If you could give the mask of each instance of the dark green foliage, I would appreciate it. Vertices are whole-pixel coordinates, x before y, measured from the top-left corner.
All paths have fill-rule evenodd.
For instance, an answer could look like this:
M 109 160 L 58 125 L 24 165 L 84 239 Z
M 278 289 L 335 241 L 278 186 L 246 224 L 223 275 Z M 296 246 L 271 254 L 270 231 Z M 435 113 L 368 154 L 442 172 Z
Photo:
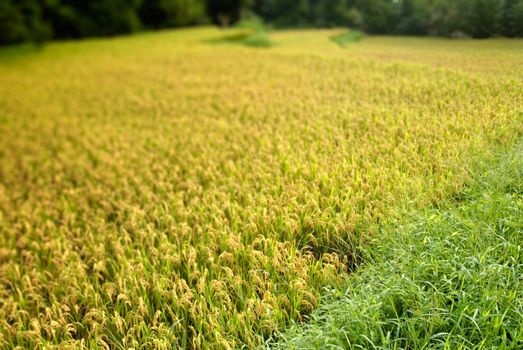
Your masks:
M 144 27 L 154 28 L 182 26 L 196 24 L 205 19 L 205 0 L 91 0 L 87 1 L 69 0 L 0 0 L 0 44 L 8 44 L 26 41 L 40 41 L 50 38 L 81 38 L 95 36 L 109 36 L 134 32 Z
M 501 33 L 503 36 L 510 37 L 523 36 L 523 1 L 519 0 L 505 0 L 503 6 L 501 10 Z
M 151 28 L 173 27 L 191 25 L 198 23 L 205 16 L 205 5 L 204 0 L 144 0 L 139 10 L 139 14 L 142 21 L 145 26 Z
M 486 38 L 499 33 L 499 26 L 500 24 L 499 19 L 501 4 L 500 0 L 474 0 L 472 3 L 472 11 L 470 12 L 468 26 L 468 31 L 474 38 Z
M 48 38 L 51 34 L 50 28 L 42 19 L 42 8 L 37 0 L 0 0 L 0 44 L 7 44 L 28 41 L 40 42 Z
M 10 43 L 19 41 L 25 39 L 27 34 L 27 29 L 24 20 L 25 20 L 19 8 L 13 4 L 10 0 L 5 0 L 0 3 L 0 41 L 4 43 Z
M 137 10 L 139 1 L 115 0 L 108 1 L 102 0 L 94 0 L 82 2 L 73 0 L 48 0 L 44 2 L 45 18 L 52 25 L 55 38 L 78 38 L 92 36 L 107 36 L 132 32 L 138 30 L 140 26 L 140 22 L 137 15 Z
M 331 40 L 338 44 L 339 46 L 344 47 L 348 44 L 360 41 L 364 36 L 365 35 L 361 32 L 352 30 L 350 30 L 346 32 L 332 37 Z
M 206 3 L 207 13 L 214 23 L 219 25 L 223 27 L 226 27 L 240 19 L 242 10 L 244 9 L 248 2 L 247 0 L 207 0 Z
M 427 35 L 429 30 L 430 14 L 428 8 L 422 1 L 414 0 L 403 0 L 400 4 L 399 17 L 396 29 L 399 34 L 414 35 Z
M 346 26 L 362 30 L 369 33 L 380 34 L 417 35 L 468 36 L 480 38 L 502 35 L 511 37 L 523 35 L 523 0 L 327 0 L 323 1 L 305 0 L 253 0 L 252 9 L 268 22 L 280 27 L 299 26 L 314 26 L 321 27 Z
M 523 1 L 520 0 L 514 7 L 514 30 L 515 36 L 522 37 L 523 37 Z
M 363 18 L 363 22 L 362 29 L 367 32 L 375 34 L 383 34 L 390 33 L 394 31 L 395 24 L 398 20 L 397 12 L 399 11 L 399 5 L 391 1 L 375 0 L 358 0 L 356 5 L 362 14 Z
M 451 37 L 466 37 L 485 38 L 494 36 L 523 37 L 523 0 L 314 0 L 91 0 L 87 1 L 71 0 L 0 0 L 0 45 L 28 41 L 39 42 L 51 38 L 80 38 L 92 36 L 107 36 L 133 32 L 143 28 L 151 29 L 192 25 L 206 22 L 208 17 L 216 24 L 226 27 L 242 19 L 246 13 L 255 13 L 264 21 L 276 27 L 335 27 L 344 26 L 375 34 L 420 35 L 437 35 Z

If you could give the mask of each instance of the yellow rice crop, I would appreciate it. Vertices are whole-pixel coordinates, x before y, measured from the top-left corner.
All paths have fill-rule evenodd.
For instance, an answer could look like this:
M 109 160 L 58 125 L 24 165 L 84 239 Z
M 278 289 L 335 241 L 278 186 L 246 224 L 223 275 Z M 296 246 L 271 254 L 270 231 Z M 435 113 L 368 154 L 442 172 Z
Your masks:
M 51 44 L 38 53 L 0 58 L 0 348 L 122 348 L 217 348 L 254 347 L 293 320 L 300 320 L 317 305 L 322 288 L 343 282 L 359 245 L 380 223 L 404 210 L 437 202 L 458 192 L 466 177 L 469 160 L 496 145 L 510 142 L 523 132 L 523 41 L 449 41 L 437 39 L 370 38 L 341 48 L 329 40 L 334 31 L 292 31 L 271 34 L 277 46 L 265 49 L 207 43 L 223 33 L 209 28 L 147 34 L 126 38 Z

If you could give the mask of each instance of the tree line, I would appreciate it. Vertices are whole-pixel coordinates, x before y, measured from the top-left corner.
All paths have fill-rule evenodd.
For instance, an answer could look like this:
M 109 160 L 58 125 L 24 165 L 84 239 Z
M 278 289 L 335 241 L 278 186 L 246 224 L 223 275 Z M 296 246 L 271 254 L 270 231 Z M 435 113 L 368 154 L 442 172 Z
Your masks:
M 278 26 L 316 26 L 321 27 L 346 26 L 374 34 L 417 35 L 458 36 L 468 36 L 478 38 L 485 38 L 493 36 L 501 36 L 512 37 L 523 36 L 523 0 L 324 0 L 320 1 L 310 0 L 253 0 L 252 9 L 265 20 Z
M 115 35 L 135 32 L 140 30 L 195 25 L 213 22 L 225 26 L 231 25 L 247 14 L 258 16 L 267 23 L 275 27 L 323 27 L 346 26 L 374 34 L 464 36 L 483 38 L 494 36 L 523 37 L 523 0 L 83 0 L 0 0 L 0 45 L 28 41 L 40 42 L 51 39 L 64 39 Z

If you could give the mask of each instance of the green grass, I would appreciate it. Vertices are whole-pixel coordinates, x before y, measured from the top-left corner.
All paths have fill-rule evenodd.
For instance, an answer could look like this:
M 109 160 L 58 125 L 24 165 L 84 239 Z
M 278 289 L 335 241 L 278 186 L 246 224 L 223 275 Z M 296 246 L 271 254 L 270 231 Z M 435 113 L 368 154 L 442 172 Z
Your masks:
M 241 20 L 234 25 L 235 28 L 246 29 L 248 29 L 256 31 L 266 31 L 271 28 L 269 27 L 271 26 L 266 25 L 261 18 L 256 16 L 256 15 L 251 14 L 248 18 L 245 18 Z
M 319 309 L 312 314 L 307 325 L 297 326 L 282 335 L 281 342 L 273 347 L 285 349 L 523 349 L 523 146 L 519 145 L 493 168 L 480 173 L 464 191 L 457 202 L 449 204 L 448 208 L 427 210 L 413 217 L 407 225 L 387 229 L 378 235 L 367 251 L 366 266 L 349 280 L 346 290 L 332 290 L 326 294 Z
M 4 47 L 0 47 L 0 63 L 3 62 L 21 58 L 22 57 L 32 55 L 37 53 L 42 50 L 45 46 L 41 46 L 30 43 L 26 44 L 21 44 L 10 46 Z
M 331 37 L 331 40 L 335 42 L 337 44 L 342 47 L 344 47 L 349 44 L 357 42 L 363 39 L 364 37 L 364 33 L 354 30 L 349 30 L 345 32 Z
M 270 47 L 274 46 L 274 42 L 271 40 L 267 33 L 263 32 L 255 32 L 247 37 L 243 40 L 241 42 L 243 45 L 251 47 Z
M 216 44 L 232 44 L 241 45 L 249 47 L 268 48 L 274 46 L 275 44 L 268 34 L 263 30 L 250 30 L 250 29 L 246 31 L 244 30 L 232 34 L 228 34 L 224 36 L 210 40 L 206 40 L 206 42 Z

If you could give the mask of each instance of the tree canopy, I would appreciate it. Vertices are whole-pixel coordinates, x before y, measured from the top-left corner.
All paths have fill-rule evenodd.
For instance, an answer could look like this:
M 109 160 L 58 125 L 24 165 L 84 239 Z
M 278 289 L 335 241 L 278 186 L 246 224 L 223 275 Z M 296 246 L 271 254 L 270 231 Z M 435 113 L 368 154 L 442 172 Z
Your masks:
M 106 36 L 134 32 L 140 30 L 193 25 L 212 22 L 224 26 L 230 25 L 240 19 L 245 11 L 253 12 L 275 27 L 324 27 L 345 26 L 376 34 L 460 36 L 483 38 L 494 36 L 523 37 L 523 0 L 314 0 L 91 0 L 87 1 L 69 0 L 0 0 L 0 45 L 26 41 L 40 41 L 56 38 L 80 38 L 92 36 Z

